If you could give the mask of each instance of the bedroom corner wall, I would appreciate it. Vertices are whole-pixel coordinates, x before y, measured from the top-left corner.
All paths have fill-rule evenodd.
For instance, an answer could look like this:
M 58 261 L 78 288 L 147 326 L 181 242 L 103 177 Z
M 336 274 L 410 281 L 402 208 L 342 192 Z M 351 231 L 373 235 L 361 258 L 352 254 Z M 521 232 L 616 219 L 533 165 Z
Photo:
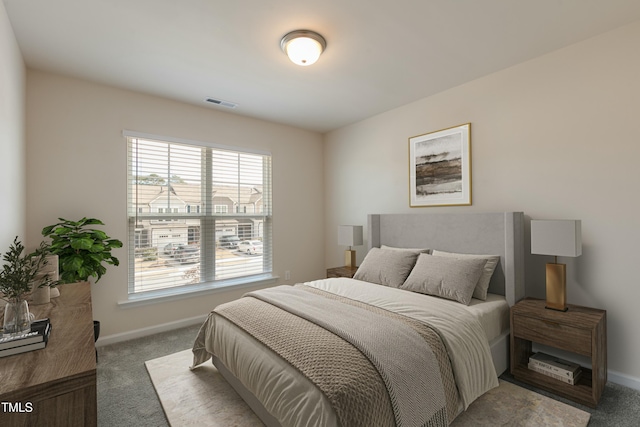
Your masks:
M 0 180 L 3 184 L 0 188 L 0 199 L 2 203 L 2 221 L 0 221 L 0 253 L 4 253 L 17 234 L 26 245 L 25 234 L 26 191 L 25 154 L 25 87 L 26 73 L 24 63 L 3 3 L 0 1 Z
M 30 242 L 43 240 L 40 232 L 44 226 L 54 223 L 58 217 L 78 219 L 84 216 L 99 218 L 105 222 L 104 230 L 112 237 L 127 241 L 126 144 L 122 129 L 153 134 L 270 151 L 272 155 L 274 220 L 273 229 L 274 255 L 274 273 L 282 277 L 287 269 L 292 273 L 289 283 L 315 279 L 324 275 L 323 229 L 309 225 L 323 223 L 323 194 L 322 135 L 290 127 L 218 111 L 208 107 L 200 107 L 40 71 L 28 70 L 27 75 L 27 163 L 29 174 L 27 194 L 28 202 L 27 223 Z M 101 322 L 102 328 L 100 344 L 148 334 L 197 322 L 205 317 L 216 305 L 239 297 L 251 288 L 222 291 L 201 296 L 125 309 L 117 303 L 127 299 L 128 247 L 113 251 L 121 263 L 119 267 L 108 266 L 108 272 L 92 289 L 93 317 Z
M 640 58 L 637 47 L 640 42 L 640 21 L 613 31 L 329 133 L 325 137 L 325 255 L 328 267 L 342 265 L 343 247 L 337 246 L 336 229 L 339 224 L 366 224 L 368 213 L 399 213 L 524 211 L 528 219 L 582 219 L 583 255 L 578 258 L 567 258 L 568 302 L 607 309 L 609 380 L 640 388 L 640 342 L 638 336 L 640 288 L 637 284 L 638 243 L 640 239 L 640 200 L 638 196 L 640 139 L 636 123 L 640 105 Z M 409 208 L 408 169 L 408 137 L 471 122 L 473 205 L 467 207 Z M 553 258 L 528 255 L 526 261 L 526 291 L 529 296 L 544 297 L 544 264 Z M 357 247 L 358 262 L 362 261 L 366 251 L 366 246 Z

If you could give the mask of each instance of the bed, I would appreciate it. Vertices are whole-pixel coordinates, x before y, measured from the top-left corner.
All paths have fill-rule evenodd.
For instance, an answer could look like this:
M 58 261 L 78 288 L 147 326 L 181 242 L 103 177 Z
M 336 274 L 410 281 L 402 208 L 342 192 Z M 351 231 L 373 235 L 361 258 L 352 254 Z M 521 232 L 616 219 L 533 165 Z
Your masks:
M 501 213 L 429 214 L 375 214 L 368 217 L 368 253 L 354 278 L 322 279 L 290 287 L 282 286 L 254 292 L 236 301 L 217 307 L 202 327 L 194 345 L 194 368 L 211 358 L 215 366 L 267 426 L 338 425 L 446 425 L 483 393 L 497 385 L 497 378 L 508 366 L 508 309 L 524 296 L 524 215 L 519 212 Z M 465 286 L 434 286 L 432 279 L 424 280 L 425 271 L 452 276 Z M 485 279 L 484 301 L 475 297 L 481 277 Z M 490 256 L 495 260 L 491 274 L 487 274 L 488 259 L 477 255 Z M 401 269 L 412 256 L 413 264 L 400 274 Z M 387 262 L 393 264 L 393 270 L 379 266 Z

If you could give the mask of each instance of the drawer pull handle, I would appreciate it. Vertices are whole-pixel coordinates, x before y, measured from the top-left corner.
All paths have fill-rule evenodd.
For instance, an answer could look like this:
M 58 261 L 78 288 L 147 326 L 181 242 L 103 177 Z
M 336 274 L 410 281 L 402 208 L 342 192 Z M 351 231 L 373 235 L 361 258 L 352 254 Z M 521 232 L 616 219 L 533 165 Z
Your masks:
M 560 327 L 560 323 L 559 325 L 558 323 L 545 320 L 541 321 L 546 324 L 548 326 L 552 327 L 556 327 L 556 328 Z

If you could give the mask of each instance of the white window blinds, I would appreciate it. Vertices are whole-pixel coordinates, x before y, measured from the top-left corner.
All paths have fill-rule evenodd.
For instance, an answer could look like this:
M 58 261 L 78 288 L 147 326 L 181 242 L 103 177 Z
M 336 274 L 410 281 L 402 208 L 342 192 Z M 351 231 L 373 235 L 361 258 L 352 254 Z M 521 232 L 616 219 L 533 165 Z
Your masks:
M 225 284 L 230 280 L 272 272 L 271 215 L 271 156 L 267 153 L 245 151 L 229 147 L 143 135 L 125 132 L 128 148 L 128 205 L 130 261 L 129 266 L 129 293 L 138 293 L 170 288 L 191 287 L 200 283 Z

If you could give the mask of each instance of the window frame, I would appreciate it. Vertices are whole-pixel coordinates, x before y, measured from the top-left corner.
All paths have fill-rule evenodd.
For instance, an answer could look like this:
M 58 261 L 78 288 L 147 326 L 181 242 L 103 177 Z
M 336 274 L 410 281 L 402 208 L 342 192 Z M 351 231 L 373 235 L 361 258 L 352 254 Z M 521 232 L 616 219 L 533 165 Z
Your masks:
M 153 300 L 179 299 L 204 292 L 216 292 L 231 287 L 254 286 L 258 284 L 269 284 L 275 282 L 278 277 L 273 275 L 273 249 L 272 236 L 273 220 L 272 195 L 272 156 L 270 152 L 242 147 L 123 130 L 127 153 L 127 208 L 129 267 L 127 293 L 127 300 L 120 303 L 125 305 L 143 303 Z M 188 213 L 186 207 L 180 212 L 157 213 L 150 213 L 142 216 L 150 221 L 158 221 L 167 220 L 166 215 L 171 216 L 174 221 L 182 218 L 197 218 L 199 222 L 201 245 L 208 245 L 201 250 L 201 269 L 216 270 L 216 221 L 226 221 L 241 218 L 247 219 L 259 217 L 263 218 L 262 230 L 265 250 L 262 260 L 262 272 L 215 280 L 206 280 L 198 283 L 177 285 L 153 290 L 136 290 L 136 276 L 135 257 L 136 245 L 143 234 L 136 227 L 139 217 L 139 211 L 136 207 L 137 200 L 131 188 L 138 185 L 133 183 L 134 177 L 131 143 L 132 139 L 156 141 L 161 143 L 176 144 L 200 147 L 206 149 L 227 151 L 236 154 L 258 155 L 263 157 L 262 212 L 258 213 L 217 213 L 214 197 L 206 188 L 211 188 L 210 171 L 200 171 L 203 176 L 210 174 L 201 182 L 202 194 L 210 194 L 201 201 L 203 208 L 199 205 Z M 201 166 L 211 159 L 211 151 L 207 151 L 208 155 L 201 155 Z M 201 278 L 210 273 L 200 272 Z M 163 250 L 158 246 L 158 251 Z M 208 237 L 202 236 L 207 233 Z

